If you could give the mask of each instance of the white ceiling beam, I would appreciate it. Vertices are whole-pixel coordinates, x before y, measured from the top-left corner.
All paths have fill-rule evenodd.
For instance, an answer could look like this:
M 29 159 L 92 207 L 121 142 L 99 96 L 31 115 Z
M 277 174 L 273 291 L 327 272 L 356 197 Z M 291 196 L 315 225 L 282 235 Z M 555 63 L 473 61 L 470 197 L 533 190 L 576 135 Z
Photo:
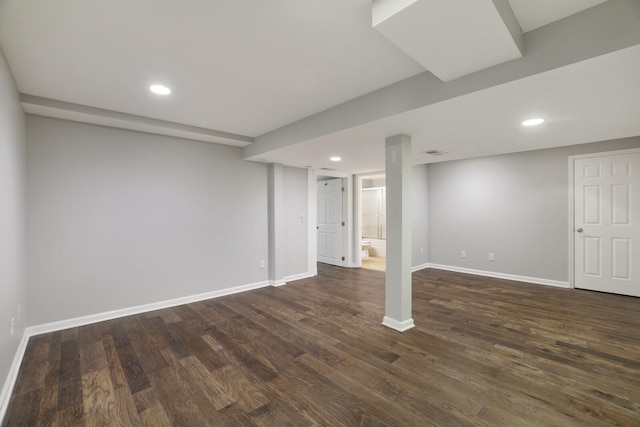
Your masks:
M 247 136 L 193 126 L 125 113 L 40 97 L 22 94 L 20 99 L 24 110 L 30 114 L 104 126 L 162 135 L 239 147 L 245 147 L 253 143 L 253 138 Z

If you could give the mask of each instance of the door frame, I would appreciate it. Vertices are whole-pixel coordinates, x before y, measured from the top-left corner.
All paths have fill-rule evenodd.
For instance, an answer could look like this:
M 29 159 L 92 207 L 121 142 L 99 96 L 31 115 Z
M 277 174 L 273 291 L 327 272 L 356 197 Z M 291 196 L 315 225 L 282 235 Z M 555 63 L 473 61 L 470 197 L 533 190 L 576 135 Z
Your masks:
M 343 234 L 342 245 L 343 251 L 345 258 L 343 267 L 353 267 L 354 262 L 352 254 L 353 252 L 353 242 L 351 238 L 353 226 L 352 218 L 353 206 L 353 179 L 350 174 L 334 171 L 330 171 L 319 169 L 309 170 L 308 177 L 308 192 L 309 196 L 308 203 L 308 217 L 310 218 L 308 231 L 309 253 L 308 263 L 310 272 L 317 274 L 317 200 L 317 188 L 316 184 L 318 176 L 324 176 L 334 178 L 341 178 L 345 190 L 342 196 L 342 215 L 345 222 L 345 229 Z
M 354 198 L 355 204 L 354 215 L 354 247 L 355 251 L 354 256 L 354 267 L 362 267 L 362 253 L 361 249 L 362 233 L 362 180 L 371 177 L 379 176 L 381 175 L 386 177 L 384 169 L 381 171 L 364 173 L 355 175 L 355 191 Z
M 634 148 L 621 150 L 574 155 L 568 157 L 569 175 L 569 227 L 568 231 L 569 249 L 569 256 L 568 260 L 569 268 L 569 288 L 575 288 L 575 242 L 574 231 L 576 226 L 575 221 L 575 208 L 574 210 L 575 196 L 574 192 L 575 186 L 574 174 L 575 172 L 575 160 L 588 158 L 614 156 L 616 155 L 633 154 L 640 153 L 640 148 Z

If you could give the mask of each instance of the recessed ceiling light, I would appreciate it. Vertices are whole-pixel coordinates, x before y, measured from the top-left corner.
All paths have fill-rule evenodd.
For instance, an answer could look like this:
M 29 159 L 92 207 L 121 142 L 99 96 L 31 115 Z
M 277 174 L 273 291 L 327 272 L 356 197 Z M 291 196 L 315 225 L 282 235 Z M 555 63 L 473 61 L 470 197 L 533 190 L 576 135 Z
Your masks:
M 154 84 L 149 87 L 150 91 L 156 94 L 163 95 L 168 95 L 171 93 L 171 89 L 163 85 L 159 84 Z
M 338 162 L 342 160 L 341 157 L 337 156 L 332 156 L 334 157 L 330 157 L 330 160 L 334 162 Z
M 529 119 L 522 122 L 522 125 L 525 126 L 535 126 L 543 123 L 545 119 L 541 118 L 532 118 L 534 119 Z

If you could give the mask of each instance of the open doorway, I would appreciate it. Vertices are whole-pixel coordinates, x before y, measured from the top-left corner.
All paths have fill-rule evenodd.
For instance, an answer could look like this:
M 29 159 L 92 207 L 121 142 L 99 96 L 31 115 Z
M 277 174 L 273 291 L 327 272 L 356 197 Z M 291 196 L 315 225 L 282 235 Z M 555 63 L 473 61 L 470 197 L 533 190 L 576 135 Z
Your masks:
M 385 177 L 383 173 L 377 175 L 365 176 L 361 177 L 360 194 L 360 213 L 361 235 L 360 243 L 361 247 L 361 267 L 381 271 L 386 271 L 386 192 Z

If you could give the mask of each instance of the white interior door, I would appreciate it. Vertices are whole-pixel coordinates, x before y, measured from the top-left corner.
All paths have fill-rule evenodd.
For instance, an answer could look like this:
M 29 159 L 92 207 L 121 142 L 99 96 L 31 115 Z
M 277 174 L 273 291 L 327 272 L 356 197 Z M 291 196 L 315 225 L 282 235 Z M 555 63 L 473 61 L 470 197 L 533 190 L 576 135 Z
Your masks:
M 317 215 L 317 246 L 318 262 L 341 266 L 345 265 L 343 246 L 343 234 L 345 229 L 343 219 L 343 192 L 342 179 L 332 179 L 325 181 L 321 181 L 317 183 L 318 210 Z
M 640 296 L 640 152 L 588 158 L 574 159 L 574 269 L 575 287 L 580 288 L 627 295 Z

